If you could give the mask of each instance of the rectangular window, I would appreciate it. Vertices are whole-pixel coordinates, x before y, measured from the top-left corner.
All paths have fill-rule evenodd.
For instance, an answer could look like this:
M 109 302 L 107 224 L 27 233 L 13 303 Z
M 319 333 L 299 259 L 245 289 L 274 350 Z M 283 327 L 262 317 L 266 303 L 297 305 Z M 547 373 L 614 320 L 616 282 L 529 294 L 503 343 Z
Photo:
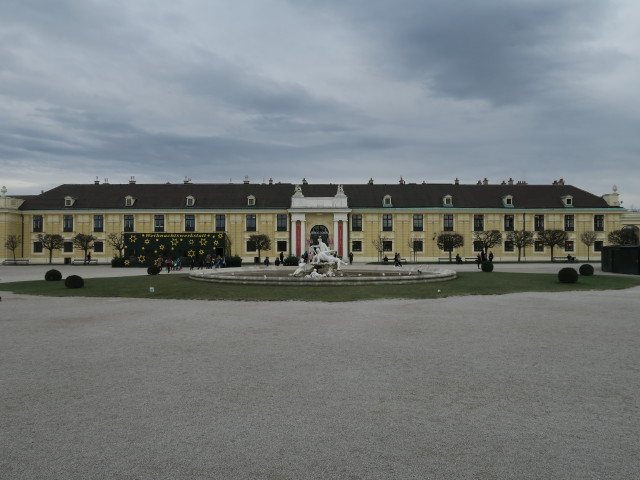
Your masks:
M 226 228 L 225 219 L 225 215 L 220 215 L 220 214 L 215 216 L 215 231 L 218 232 L 224 232 Z
M 256 252 L 257 250 L 256 244 L 255 241 L 250 241 L 250 240 L 246 242 L 246 248 L 247 252 Z
M 256 215 L 254 214 L 250 214 L 246 215 L 246 231 L 256 231 Z
M 282 232 L 286 232 L 287 230 L 288 219 L 286 214 L 277 214 L 277 231 Z
M 164 215 L 155 215 L 154 218 L 154 231 L 157 232 L 164 232 L 165 227 L 164 222 Z
M 41 215 L 34 215 L 33 218 L 33 232 L 43 232 L 43 216 Z
M 352 241 L 352 251 L 355 252 L 362 252 L 362 241 Z
M 483 243 L 479 241 L 474 241 L 473 244 L 474 252 L 479 252 L 483 251 Z
M 423 231 L 423 215 L 421 214 L 414 214 L 413 217 L 413 231 Z
M 93 231 L 96 232 L 103 232 L 104 230 L 104 219 L 103 215 L 94 215 L 93 220 Z
M 68 253 L 72 253 L 73 251 L 73 242 L 64 242 L 63 245 L 63 252 Z
M 66 232 L 73 232 L 73 216 L 71 215 L 63 215 L 63 231 Z
M 544 245 L 543 243 L 539 241 L 535 241 L 534 244 L 534 251 L 537 252 L 544 252 Z
M 393 215 L 391 214 L 383 214 L 382 217 L 382 230 L 385 231 L 392 231 L 393 229 Z
M 604 215 L 594 215 L 594 231 L 604 231 Z
M 574 252 L 574 242 L 572 241 L 566 241 L 565 244 L 565 252 Z
M 132 215 L 124 215 L 124 232 L 134 232 L 134 216 Z
M 414 240 L 413 243 L 413 251 L 416 252 L 423 252 L 424 248 L 424 245 L 422 240 Z
M 604 244 L 604 242 L 602 241 L 595 241 L 594 246 L 594 251 L 597 252 L 601 252 L 603 248 Z
M 453 231 L 454 229 L 454 218 L 453 214 L 447 214 L 443 215 L 443 230 L 446 231 Z
M 511 241 L 505 241 L 504 244 L 504 251 L 507 252 L 513 252 L 514 250 L 514 243 Z
M 287 241 L 278 241 L 277 240 L 276 245 L 277 252 L 287 252 Z
M 42 253 L 43 251 L 43 243 L 38 241 L 33 243 L 33 252 L 36 253 Z
M 383 243 L 383 252 L 392 252 L 393 250 L 393 241 L 388 240 L 384 240 Z
M 353 214 L 351 217 L 351 230 L 354 231 L 362 231 L 362 215 L 360 214 Z
M 574 231 L 574 215 L 565 215 L 564 222 L 565 228 L 564 226 L 565 231 Z
M 474 217 L 474 231 L 484 231 L 484 215 L 480 214 L 475 214 Z
M 185 232 L 191 232 L 195 231 L 195 215 L 185 215 Z
M 534 215 L 534 230 L 539 232 L 544 230 L 544 215 Z
M 504 231 L 514 231 L 514 215 L 505 215 L 504 218 Z
M 95 253 L 103 253 L 104 251 L 104 243 L 101 241 L 95 241 L 94 243 L 94 247 L 93 249 Z

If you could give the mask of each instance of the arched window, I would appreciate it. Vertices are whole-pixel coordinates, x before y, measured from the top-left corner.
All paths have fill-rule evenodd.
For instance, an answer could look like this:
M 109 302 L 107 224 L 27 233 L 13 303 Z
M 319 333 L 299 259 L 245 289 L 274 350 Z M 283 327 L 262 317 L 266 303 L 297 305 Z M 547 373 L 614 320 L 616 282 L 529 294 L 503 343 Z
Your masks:
M 329 244 L 328 237 L 329 239 L 329 231 L 327 227 L 323 225 L 316 225 L 311 228 L 310 235 L 311 245 L 317 244 L 318 237 L 319 239 L 320 237 L 325 244 Z

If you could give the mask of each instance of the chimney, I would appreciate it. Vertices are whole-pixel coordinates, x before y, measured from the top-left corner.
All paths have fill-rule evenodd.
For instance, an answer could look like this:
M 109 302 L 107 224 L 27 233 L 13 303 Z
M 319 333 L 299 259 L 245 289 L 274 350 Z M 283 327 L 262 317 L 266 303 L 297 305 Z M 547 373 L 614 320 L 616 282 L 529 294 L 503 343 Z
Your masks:
M 309 184 L 308 183 L 308 180 L 307 182 L 306 178 L 303 178 L 302 180 L 302 184 L 305 185 Z
M 460 181 L 459 178 L 456 177 L 455 181 L 454 182 L 455 185 L 459 185 Z
M 245 184 L 249 184 L 250 183 L 249 178 L 247 175 L 245 175 L 243 183 Z
M 373 179 L 371 177 L 368 182 L 368 185 L 373 185 L 374 183 Z
M 183 183 L 186 184 L 191 184 L 191 178 L 190 178 L 186 176 L 185 177 Z
M 488 179 L 485 177 L 483 181 L 483 185 L 488 185 L 489 183 Z
M 405 183 L 404 179 L 401 177 L 400 176 L 399 183 L 400 185 L 404 185 Z
M 94 185 L 99 185 L 100 183 L 97 175 L 94 181 Z
M 105 178 L 103 183 L 105 184 L 109 184 L 109 179 L 107 178 Z
M 268 180 L 269 185 L 273 185 L 273 179 L 271 178 L 269 178 L 269 182 Z
M 510 177 L 508 181 L 508 185 L 513 185 L 514 183 L 514 182 L 513 178 Z
M 129 184 L 133 185 L 136 184 L 136 181 L 134 176 L 131 176 L 129 182 Z

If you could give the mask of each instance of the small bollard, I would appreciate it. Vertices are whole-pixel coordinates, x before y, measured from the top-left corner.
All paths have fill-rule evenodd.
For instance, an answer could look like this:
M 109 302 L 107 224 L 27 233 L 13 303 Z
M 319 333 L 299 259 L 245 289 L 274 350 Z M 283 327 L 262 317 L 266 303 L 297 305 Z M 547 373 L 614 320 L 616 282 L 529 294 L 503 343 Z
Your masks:
M 149 291 L 150 293 L 154 293 L 155 291 L 154 287 L 149 287 Z

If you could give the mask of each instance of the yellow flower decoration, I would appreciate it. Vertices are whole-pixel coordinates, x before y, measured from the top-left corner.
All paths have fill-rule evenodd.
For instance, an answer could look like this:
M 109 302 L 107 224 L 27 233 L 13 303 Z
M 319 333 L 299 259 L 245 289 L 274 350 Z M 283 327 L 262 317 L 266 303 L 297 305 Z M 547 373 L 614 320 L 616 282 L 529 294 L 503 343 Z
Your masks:
M 194 257 L 195 255 L 195 251 L 193 250 L 189 250 L 187 254 L 190 257 Z
M 164 250 L 165 249 L 165 245 L 160 245 L 160 250 Z
M 132 235 L 129 237 L 129 241 L 131 242 L 135 242 L 137 241 L 137 237 L 136 235 Z
M 216 247 L 219 243 L 216 239 L 213 243 Z
M 200 242 L 201 246 L 205 246 L 207 242 L 208 241 L 204 238 L 200 239 Z
M 139 255 L 138 258 L 138 262 L 143 263 L 145 262 L 146 258 L 144 255 Z
M 192 239 L 190 239 L 189 242 L 190 245 L 193 245 L 194 244 L 194 240 Z
M 125 260 L 124 263 L 125 265 L 129 265 L 130 264 L 130 260 Z
M 151 243 L 150 242 L 150 240 L 149 239 L 145 239 L 144 243 L 147 244 Z
M 179 242 L 178 241 L 177 239 L 172 239 L 171 241 L 171 245 L 173 246 L 177 246 Z
M 202 249 L 200 249 L 199 252 L 200 255 L 203 255 L 204 254 L 204 250 Z
M 222 239 L 223 238 L 223 234 L 221 233 L 219 233 L 218 236 L 218 238 Z

